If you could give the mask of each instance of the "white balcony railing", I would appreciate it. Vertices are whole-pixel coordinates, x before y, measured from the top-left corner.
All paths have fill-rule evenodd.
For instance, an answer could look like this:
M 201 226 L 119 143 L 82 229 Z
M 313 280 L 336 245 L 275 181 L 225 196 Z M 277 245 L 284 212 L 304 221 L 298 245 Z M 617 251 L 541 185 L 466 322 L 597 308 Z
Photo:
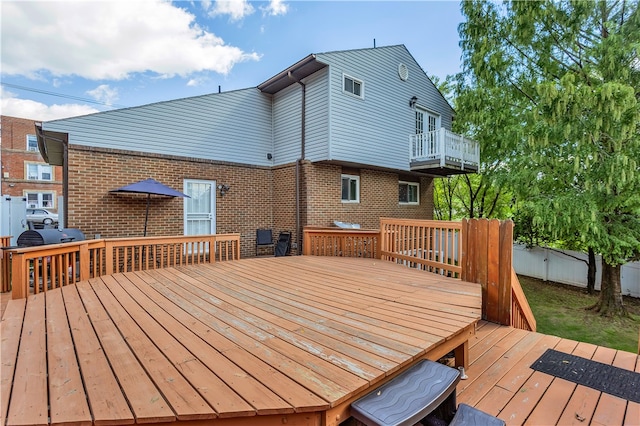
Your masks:
M 425 133 L 410 135 L 410 162 L 414 162 L 438 160 L 441 168 L 452 162 L 458 164 L 464 170 L 465 166 L 471 166 L 477 170 L 480 160 L 480 155 L 479 144 L 475 141 L 452 132 L 444 128 Z

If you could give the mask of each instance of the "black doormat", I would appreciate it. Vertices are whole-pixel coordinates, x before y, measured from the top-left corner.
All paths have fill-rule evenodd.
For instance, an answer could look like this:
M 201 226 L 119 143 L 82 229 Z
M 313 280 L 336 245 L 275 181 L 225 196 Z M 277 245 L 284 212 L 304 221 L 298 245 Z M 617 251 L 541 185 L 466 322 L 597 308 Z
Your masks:
M 579 384 L 631 401 L 640 403 L 640 373 L 634 372 L 569 354 L 548 349 L 541 357 L 531 365 L 532 369 Z

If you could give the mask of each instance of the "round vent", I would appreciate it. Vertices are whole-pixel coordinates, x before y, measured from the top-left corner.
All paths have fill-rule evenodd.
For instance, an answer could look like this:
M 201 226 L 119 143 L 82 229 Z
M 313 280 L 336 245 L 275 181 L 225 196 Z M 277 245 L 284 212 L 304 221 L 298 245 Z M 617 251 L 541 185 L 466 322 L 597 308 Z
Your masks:
M 405 64 L 401 63 L 398 67 L 398 73 L 401 80 L 405 81 L 408 79 L 409 73 L 408 67 Z

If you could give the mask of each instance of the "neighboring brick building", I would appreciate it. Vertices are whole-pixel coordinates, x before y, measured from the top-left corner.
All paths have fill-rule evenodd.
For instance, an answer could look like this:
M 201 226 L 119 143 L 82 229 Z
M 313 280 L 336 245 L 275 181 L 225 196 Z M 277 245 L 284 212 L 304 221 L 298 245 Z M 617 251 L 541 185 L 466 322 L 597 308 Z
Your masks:
M 27 198 L 27 207 L 44 207 L 54 211 L 58 210 L 57 202 L 58 196 L 63 195 L 62 176 L 62 167 L 47 164 L 42 157 L 38 149 L 34 120 L 5 116 L 0 116 L 1 124 L 1 174 L 0 195 Z
M 243 257 L 254 255 L 256 228 L 271 228 L 276 238 L 280 231 L 291 231 L 294 243 L 300 244 L 304 226 L 334 226 L 334 221 L 357 223 L 363 228 L 378 228 L 380 217 L 431 219 L 433 215 L 433 178 L 475 170 L 479 160 L 475 143 L 450 132 L 453 110 L 404 46 L 386 47 L 310 55 L 255 88 L 206 95 L 42 123 L 40 138 L 44 157 L 50 164 L 63 165 L 69 176 L 65 181 L 67 226 L 81 229 L 87 236 L 118 237 L 142 236 L 144 224 L 144 196 L 113 193 L 109 191 L 150 177 L 189 195 L 191 199 L 152 197 L 147 236 L 239 232 Z

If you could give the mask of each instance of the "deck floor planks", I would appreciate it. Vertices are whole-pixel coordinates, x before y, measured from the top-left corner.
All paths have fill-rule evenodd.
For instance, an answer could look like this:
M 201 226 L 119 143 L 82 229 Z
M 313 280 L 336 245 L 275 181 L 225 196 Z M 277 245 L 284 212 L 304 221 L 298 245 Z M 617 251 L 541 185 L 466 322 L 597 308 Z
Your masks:
M 361 305 L 350 303 L 349 306 L 345 306 L 344 301 L 347 297 L 351 300 L 359 300 L 349 292 L 345 290 L 343 296 L 337 295 L 333 292 L 327 292 L 326 289 L 320 288 L 315 292 L 311 292 L 305 284 L 305 291 L 301 292 L 297 292 L 297 287 L 288 287 L 294 289 L 282 294 L 285 299 L 298 297 L 298 300 L 306 301 L 306 303 L 315 302 L 325 310 L 330 312 L 340 318 L 347 319 L 354 319 L 362 323 L 371 325 L 372 329 L 378 329 L 382 330 L 386 329 L 391 332 L 400 334 L 403 341 L 407 333 L 420 339 L 417 343 L 420 344 L 427 340 L 433 340 L 434 343 L 441 341 L 443 333 L 437 333 L 435 329 L 432 334 L 426 333 L 417 327 L 406 327 L 411 322 L 405 322 L 405 325 L 396 324 L 396 315 L 379 316 L 365 309 L 370 305 L 373 301 Z M 287 287 L 286 283 L 282 283 L 279 288 Z M 277 281 L 272 284 L 278 286 Z M 297 297 L 296 293 L 301 293 Z
M 458 402 L 468 402 L 465 398 L 469 399 L 480 396 L 480 400 L 474 407 L 503 419 L 509 424 L 554 425 L 576 425 L 597 424 L 616 425 L 620 424 L 639 425 L 640 421 L 635 404 L 596 390 L 532 370 L 530 366 L 545 350 L 549 348 L 632 370 L 640 370 L 640 356 L 634 354 L 601 347 L 595 345 L 529 332 L 529 335 L 540 336 L 538 342 L 514 365 L 505 368 L 503 378 L 493 385 L 495 378 L 493 367 L 483 372 L 475 380 L 486 384 L 475 396 L 473 383 L 465 388 L 458 387 Z M 510 328 L 481 321 L 473 343 L 469 346 L 482 345 L 483 339 L 489 339 L 498 328 Z M 527 338 L 513 345 L 506 355 L 511 357 L 526 340 Z M 495 336 L 492 342 L 505 346 L 509 346 L 505 339 L 496 343 Z M 480 359 L 471 357 L 471 367 Z M 508 336 L 508 332 L 501 335 Z
M 277 309 L 279 314 L 291 319 L 296 318 L 300 326 L 313 328 L 320 332 L 325 331 L 334 338 L 338 335 L 344 337 L 345 341 L 350 341 L 362 347 L 370 347 L 374 351 L 381 349 L 389 359 L 397 360 L 407 355 L 414 356 L 425 349 L 421 345 L 425 340 L 416 339 L 415 345 L 410 345 L 399 339 L 395 339 L 387 334 L 380 334 L 376 327 L 358 328 L 362 324 L 349 320 L 341 322 L 342 316 L 335 316 L 322 309 L 319 303 L 309 304 L 313 301 L 308 298 L 297 296 L 291 293 L 287 294 L 280 293 L 280 289 L 272 287 L 261 286 L 253 280 L 243 277 L 243 279 L 237 279 L 233 281 L 232 285 L 237 288 L 241 287 L 251 292 L 256 299 Z M 316 322 L 319 316 L 324 318 L 321 323 Z M 286 303 L 281 301 L 286 299 Z
M 101 280 L 90 280 L 92 288 L 109 314 L 113 322 L 142 366 L 145 370 L 174 412 L 179 420 L 185 420 L 208 419 L 216 417 L 213 410 L 167 358 L 164 352 L 166 342 L 162 339 L 155 341 L 148 336 L 129 315 L 120 303 L 106 287 L 113 280 L 113 276 L 106 276 Z M 156 345 L 163 347 L 162 352 Z
M 29 299 L 26 305 L 20 343 L 18 360 L 15 367 L 14 388 L 20 391 L 11 393 L 11 403 L 8 413 L 7 426 L 20 425 L 48 425 L 48 405 L 46 351 L 45 294 L 38 294 Z
M 180 280 L 171 281 L 171 287 L 165 287 L 165 291 L 173 291 L 179 294 L 193 305 L 210 314 L 217 322 L 221 322 L 219 329 L 231 327 L 263 343 L 267 346 L 282 353 L 286 353 L 292 359 L 318 372 L 326 378 L 347 388 L 355 388 L 359 389 L 367 386 L 368 381 L 319 356 L 314 347 L 301 347 L 277 337 L 247 321 L 243 318 L 239 318 L 229 314 L 218 307 L 214 307 L 210 302 L 194 296 L 191 286 L 187 289 L 180 287 Z M 158 273 L 162 274 L 173 272 L 166 269 Z
M 347 307 L 344 303 L 344 298 L 333 297 L 332 299 L 324 298 L 315 294 L 295 294 L 300 292 L 291 291 L 283 294 L 282 300 L 287 300 L 287 303 L 291 303 L 290 300 L 296 300 L 307 306 L 312 303 L 315 303 L 322 308 L 325 313 L 329 318 L 334 317 L 344 319 L 352 319 L 361 324 L 370 325 L 367 330 L 380 330 L 381 332 L 386 328 L 401 335 L 401 339 L 405 341 L 405 336 L 416 337 L 416 345 L 423 345 L 425 340 L 436 342 L 442 340 L 442 337 L 426 332 L 415 327 L 408 327 L 397 324 L 394 316 L 387 316 L 386 319 L 373 315 L 362 308 L 359 309 L 350 303 Z M 271 293 L 275 293 L 279 290 L 274 287 L 266 287 L 262 284 L 262 289 Z M 257 288 L 261 284 L 256 284 Z
M 135 420 L 133 415 L 102 349 L 79 296 L 77 286 L 65 286 L 61 290 L 67 311 L 67 317 L 74 342 L 76 355 L 82 375 L 86 394 L 88 398 L 91 411 L 95 425 L 126 424 L 133 424 Z
M 23 321 L 26 305 L 26 299 L 20 299 L 7 302 L 5 309 L 7 316 L 2 318 L 0 325 L 0 361 L 2 365 L 0 380 L 0 424 L 4 425 L 6 420 L 9 403 L 9 396 L 11 393 L 11 384 L 14 376 L 19 345 L 20 340 L 19 337 L 22 333 Z
M 192 339 L 186 339 L 194 352 L 203 351 L 206 356 L 215 358 L 216 371 L 224 381 L 249 403 L 259 398 L 261 393 L 270 392 L 268 384 L 258 382 L 251 375 L 247 375 L 244 368 L 251 372 L 263 365 L 254 363 L 237 365 L 225 356 L 231 354 L 238 349 L 255 347 L 260 346 L 260 341 L 243 333 L 223 322 L 204 307 L 199 307 L 197 301 L 192 298 L 191 294 L 175 286 L 171 289 L 152 279 L 151 275 L 158 276 L 157 271 L 149 274 L 139 274 L 139 276 L 147 275 L 145 283 L 158 293 L 153 293 L 143 286 L 139 287 L 142 291 L 146 290 L 153 299 L 157 303 L 167 312 L 195 332 L 200 331 L 197 335 L 206 336 L 206 342 L 212 346 L 208 349 L 202 347 L 201 343 Z M 264 351 L 258 358 L 269 360 L 269 352 Z M 219 356 L 210 350 L 214 348 L 220 352 Z M 312 403 L 317 406 L 320 402 L 315 398 Z M 256 360 L 244 357 L 243 362 Z M 274 392 L 268 399 L 272 399 L 277 396 Z M 331 389 L 330 385 L 325 385 L 322 389 Z M 280 356 L 274 359 L 284 362 Z M 337 392 L 345 391 L 342 387 Z
M 246 385 L 239 386 L 237 390 L 249 389 L 243 396 L 247 399 L 255 399 L 258 391 L 266 386 L 276 394 L 280 393 L 289 395 L 289 404 L 295 407 L 308 404 L 310 410 L 328 407 L 328 403 L 284 375 L 275 370 L 261 359 L 239 348 L 238 342 L 233 342 L 215 332 L 175 305 L 171 306 L 168 300 L 159 299 L 160 295 L 152 291 L 142 292 L 139 287 L 141 280 L 127 276 L 132 285 L 128 286 L 122 281 L 123 288 L 148 312 L 191 352 L 198 355 L 199 359 L 211 369 L 219 370 L 222 365 L 222 378 L 233 384 L 242 380 L 248 381 Z M 242 398 L 219 377 L 216 382 L 208 378 L 210 390 L 217 396 L 221 417 L 254 414 L 251 405 Z M 292 397 L 284 389 L 297 391 Z M 248 372 L 249 376 L 243 373 Z
M 459 385 L 460 391 L 459 397 L 460 401 L 470 405 L 475 406 L 486 393 L 488 389 L 495 386 L 497 382 L 531 350 L 535 345 L 539 343 L 543 336 L 535 333 L 526 333 L 525 336 L 518 341 L 486 369 L 481 373 L 482 380 L 466 380 L 461 382 L 462 386 Z M 471 368 L 466 375 L 475 375 Z
M 153 320 L 157 326 L 161 325 L 170 337 L 165 337 L 165 341 L 170 341 L 176 352 L 174 363 L 179 370 L 184 371 L 194 368 L 193 375 L 189 373 L 189 379 L 193 384 L 222 417 L 255 415 L 258 410 L 272 410 L 277 406 L 276 412 L 283 411 L 282 401 L 273 394 L 264 399 L 270 403 L 256 407 L 252 406 L 248 401 L 270 393 L 261 383 L 246 375 L 244 369 L 236 365 L 216 349 L 214 344 L 220 341 L 212 339 L 213 346 L 197 335 L 197 327 L 189 327 L 179 321 L 154 302 L 151 291 L 143 292 L 134 284 L 138 281 L 135 277 L 116 274 L 114 278 L 121 288 L 117 290 L 120 300 L 127 299 L 121 292 L 125 292 L 153 319 L 149 322 L 145 321 L 145 330 L 153 328 Z M 227 352 L 236 347 L 235 343 L 226 341 L 221 346 Z M 229 385 L 237 385 L 237 390 L 243 394 L 244 398 Z M 213 338 L 212 333 L 202 333 L 208 339 Z M 220 367 L 220 377 L 213 372 Z M 291 412 L 290 403 L 289 408 L 282 412 Z M 156 333 L 163 333 L 159 329 Z M 248 389 L 247 393 L 242 391 Z
M 350 311 L 340 313 L 341 316 L 348 315 L 360 315 L 376 320 L 381 320 L 401 326 L 406 330 L 413 329 L 419 331 L 426 322 L 417 320 L 419 316 L 411 316 L 407 314 L 401 314 L 395 313 L 403 307 L 398 304 L 399 308 L 391 315 L 388 309 L 379 310 L 374 308 L 384 302 L 385 308 L 390 304 L 384 299 L 360 292 L 356 300 L 360 300 L 362 304 L 357 306 L 350 305 Z M 336 307 L 344 307 L 344 298 L 353 299 L 353 293 L 347 292 L 342 287 L 338 290 L 333 289 L 328 293 L 326 287 L 318 287 L 312 279 L 307 278 L 306 280 L 299 280 L 299 285 L 294 288 L 289 285 L 290 292 L 286 296 L 294 296 L 298 293 L 305 294 L 306 299 L 317 297 L 320 303 L 324 302 Z M 436 338 L 450 335 L 452 329 L 451 325 L 443 325 L 438 320 L 436 316 L 432 316 L 429 325 L 434 331 Z M 437 332 L 438 328 L 445 328 L 450 331 Z M 394 331 L 401 332 L 399 329 Z M 458 324 L 457 328 L 459 328 L 459 319 Z
M 633 425 L 636 426 L 640 425 L 640 403 L 629 401 L 627 409 L 625 416 L 624 425 L 629 426 Z M 634 371 L 640 373 L 640 356 L 636 357 L 636 362 Z
M 48 370 L 49 399 L 50 409 L 50 423 L 55 424 L 72 424 L 78 426 L 90 425 L 92 420 L 77 360 L 61 290 L 47 294 L 45 303 L 46 313 Z
M 105 310 L 88 282 L 82 282 L 77 285 L 78 291 L 87 311 L 91 313 L 91 321 L 97 336 L 114 372 L 122 391 L 126 396 L 137 422 L 149 422 L 172 421 L 176 419 L 174 413 L 168 405 L 159 391 L 141 366 Z
M 178 295 L 164 294 L 159 290 L 155 289 L 147 294 L 161 308 L 185 326 L 191 328 L 198 336 L 206 336 L 207 342 L 226 354 L 239 346 L 251 348 L 253 354 L 263 360 L 268 361 L 270 365 L 278 366 L 279 370 L 290 377 L 305 377 L 306 385 L 316 394 L 320 396 L 326 401 L 331 401 L 347 390 L 344 387 L 327 379 L 314 370 L 309 371 L 305 366 L 295 362 L 286 354 L 282 354 L 269 348 L 260 341 L 227 326 L 209 313 L 193 305 L 187 300 Z M 154 281 L 149 276 L 145 276 L 146 283 L 152 285 Z
M 397 363 L 368 350 L 341 339 L 339 335 L 326 335 L 305 327 L 293 317 L 285 318 L 281 311 L 277 310 L 274 312 L 273 304 L 257 298 L 249 291 L 239 291 L 237 280 L 233 286 L 222 277 L 217 277 L 215 289 L 201 282 L 190 282 L 204 292 L 220 299 L 225 303 L 224 307 L 230 314 L 246 318 L 256 318 L 253 323 L 267 332 L 272 333 L 282 339 L 301 347 L 318 344 L 317 350 L 323 353 L 330 353 L 329 346 L 338 351 L 345 359 L 339 362 L 337 357 L 333 358 L 344 366 L 363 363 L 372 367 L 368 369 L 365 365 L 360 365 L 357 371 L 352 370 L 353 373 L 360 374 L 364 373 L 367 380 L 371 380 L 384 376 L 384 371 L 393 369 Z M 406 354 L 402 360 L 407 359 Z

